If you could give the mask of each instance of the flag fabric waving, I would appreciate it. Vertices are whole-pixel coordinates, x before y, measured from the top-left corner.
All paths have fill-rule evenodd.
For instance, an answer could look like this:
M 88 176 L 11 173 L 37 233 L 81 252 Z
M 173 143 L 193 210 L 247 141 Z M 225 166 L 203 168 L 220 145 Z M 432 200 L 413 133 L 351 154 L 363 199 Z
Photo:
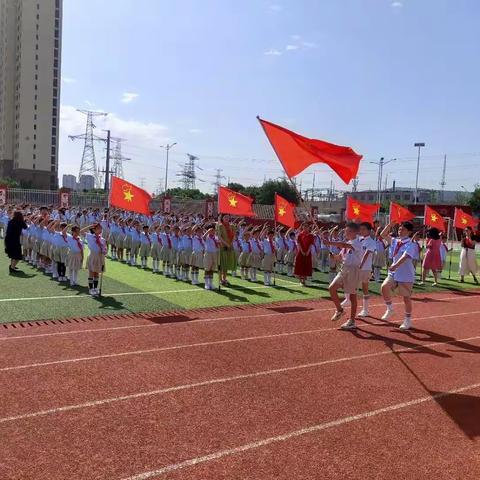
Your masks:
M 293 228 L 295 227 L 295 204 L 291 203 L 275 192 L 275 206 L 274 204 L 275 212 L 275 221 L 283 225 Z
M 416 216 L 411 211 L 404 207 L 391 201 L 390 206 L 390 221 L 392 222 L 399 223 L 412 220 Z
M 477 223 L 474 218 L 470 215 L 465 213 L 462 209 L 456 207 L 455 209 L 454 220 L 454 224 L 456 228 L 463 229 L 467 227 L 471 227 L 473 229 L 477 228 L 476 227 Z
M 150 215 L 150 211 L 149 204 L 152 196 L 149 193 L 133 184 L 126 181 L 118 177 L 112 176 L 109 203 L 110 205 L 116 207 L 126 210 L 146 215 Z
M 299 174 L 309 166 L 316 163 L 324 163 L 334 170 L 343 181 L 348 184 L 351 180 L 357 176 L 360 161 L 363 157 L 349 147 L 340 146 L 322 141 L 305 137 L 270 122 L 261 119 L 257 117 L 262 127 L 285 171 L 289 177 L 293 177 Z
M 445 231 L 445 219 L 435 210 L 429 206 L 425 204 L 425 216 L 424 221 L 425 225 L 439 229 L 441 231 Z
M 360 222 L 368 222 L 373 223 L 374 217 L 380 208 L 380 204 L 372 204 L 364 203 L 350 197 L 347 198 L 346 215 L 346 219 L 351 221 Z
M 222 186 L 220 186 L 218 190 L 218 213 L 231 214 L 241 216 L 253 217 L 255 214 L 252 209 L 253 199 L 249 197 Z

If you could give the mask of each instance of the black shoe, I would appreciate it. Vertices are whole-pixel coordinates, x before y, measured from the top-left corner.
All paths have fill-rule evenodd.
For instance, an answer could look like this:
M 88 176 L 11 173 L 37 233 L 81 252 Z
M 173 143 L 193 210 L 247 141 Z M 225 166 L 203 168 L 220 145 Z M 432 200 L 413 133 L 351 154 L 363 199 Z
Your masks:
M 15 273 L 19 271 L 17 268 L 9 266 L 9 272 L 10 274 Z

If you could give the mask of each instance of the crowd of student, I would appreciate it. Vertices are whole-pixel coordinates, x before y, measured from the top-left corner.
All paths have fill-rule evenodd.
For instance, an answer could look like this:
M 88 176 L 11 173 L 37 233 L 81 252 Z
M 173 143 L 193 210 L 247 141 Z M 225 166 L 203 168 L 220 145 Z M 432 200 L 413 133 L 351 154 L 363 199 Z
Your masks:
M 61 282 L 69 282 L 72 287 L 78 284 L 78 272 L 87 264 L 89 293 L 94 296 L 99 295 L 99 277 L 105 270 L 105 260 L 108 254 L 111 260 L 146 269 L 151 258 L 153 273 L 198 285 L 200 270 L 204 270 L 205 289 L 214 290 L 214 273 L 218 271 L 220 284 L 228 285 L 227 274 L 237 276 L 239 268 L 241 278 L 253 282 L 257 282 L 257 272 L 262 269 L 265 287 L 273 285 L 275 273 L 298 277 L 304 286 L 315 270 L 329 274 L 331 297 L 337 309 L 331 320 L 337 320 L 343 316 L 346 307 L 350 305 L 350 318 L 341 328 L 354 329 L 357 310 L 357 289 L 361 289 L 363 303 L 358 317 L 369 316 L 369 281 L 382 282 L 381 271 L 388 266 L 388 274 L 382 283 L 381 292 L 386 304 L 385 321 L 392 315 L 392 295 L 395 290 L 405 300 L 405 317 L 400 329 L 410 329 L 412 306 L 410 299 L 422 248 L 410 222 L 382 227 L 376 222 L 322 228 L 310 222 L 303 223 L 298 229 L 272 228 L 267 225 L 251 226 L 242 221 L 232 222 L 227 214 L 220 217 L 217 223 L 206 219 L 201 215 L 165 215 L 158 212 L 149 217 L 118 210 L 85 209 L 81 210 L 25 207 L 21 210 L 12 206 L 0 210 L 0 236 L 6 235 L 6 251 L 11 260 L 10 273 L 15 275 L 18 261 L 22 259 Z M 436 284 L 444 267 L 448 250 L 447 242 L 434 227 L 427 231 L 426 250 L 422 264 L 421 282 L 425 281 L 429 271 L 433 273 Z M 465 275 L 471 273 L 476 283 L 475 237 L 470 229 L 465 229 L 461 245 L 460 276 L 463 282 Z M 345 292 L 345 299 L 341 303 L 338 294 L 339 288 Z

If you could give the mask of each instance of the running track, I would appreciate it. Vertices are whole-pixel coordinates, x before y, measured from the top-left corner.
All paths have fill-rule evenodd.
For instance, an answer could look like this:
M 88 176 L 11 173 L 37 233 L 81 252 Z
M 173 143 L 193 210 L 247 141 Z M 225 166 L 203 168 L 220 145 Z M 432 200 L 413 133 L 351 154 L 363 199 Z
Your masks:
M 330 319 L 332 306 L 325 301 L 196 312 L 154 317 L 146 315 L 49 325 L 42 323 L 0 329 L 0 479 L 49 480 L 239 479 L 464 479 L 480 479 L 480 295 L 444 293 L 415 298 L 415 329 L 404 334 L 393 327 L 401 318 L 399 304 L 392 324 L 378 320 L 384 310 L 378 297 L 373 300 L 372 317 L 360 322 L 356 333 L 338 331 Z

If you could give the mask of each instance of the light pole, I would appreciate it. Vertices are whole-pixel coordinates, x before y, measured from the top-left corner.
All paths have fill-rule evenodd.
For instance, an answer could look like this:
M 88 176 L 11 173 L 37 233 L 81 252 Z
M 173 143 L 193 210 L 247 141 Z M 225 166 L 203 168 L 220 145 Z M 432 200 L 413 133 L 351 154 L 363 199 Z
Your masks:
M 168 176 L 169 156 L 169 152 L 172 147 L 178 143 L 176 142 L 175 142 L 171 144 L 161 145 L 161 148 L 165 148 L 166 150 L 166 162 L 165 181 L 165 195 L 167 195 L 168 187 Z
M 418 148 L 417 166 L 416 175 L 415 194 L 414 203 L 417 204 L 418 202 L 418 183 L 419 173 L 420 157 L 421 147 L 425 147 L 425 143 L 421 142 L 416 142 L 418 143 L 414 143 L 414 147 Z
M 379 161 L 380 162 L 376 162 L 372 161 L 370 163 L 378 165 L 379 169 L 378 171 L 377 188 L 377 203 L 381 203 L 382 180 L 383 174 L 383 167 L 388 164 L 394 161 L 396 161 L 396 158 L 386 161 L 385 162 L 384 157 L 381 157 Z

